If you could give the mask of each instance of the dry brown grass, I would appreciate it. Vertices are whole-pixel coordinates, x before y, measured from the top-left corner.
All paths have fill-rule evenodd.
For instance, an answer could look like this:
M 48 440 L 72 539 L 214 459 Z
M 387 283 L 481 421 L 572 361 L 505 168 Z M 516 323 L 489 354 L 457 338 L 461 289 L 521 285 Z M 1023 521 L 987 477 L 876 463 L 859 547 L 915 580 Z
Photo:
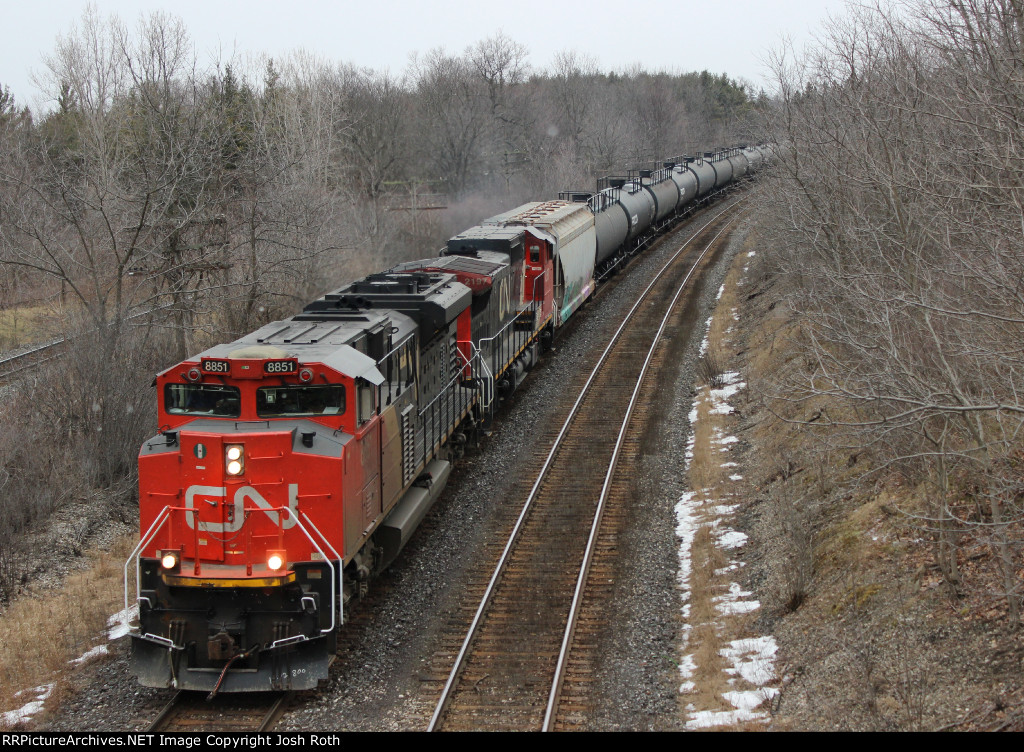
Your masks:
M 723 694 L 733 688 L 729 685 L 721 650 L 732 639 L 737 638 L 735 618 L 722 616 L 714 599 L 727 592 L 730 578 L 720 571 L 728 564 L 727 558 L 717 544 L 710 523 L 712 518 L 709 510 L 702 526 L 696 531 L 691 548 L 690 607 L 689 621 L 693 625 L 686 650 L 693 655 L 696 667 L 691 679 L 695 686 L 694 690 L 681 698 L 684 704 L 691 705 L 698 711 L 727 711 L 735 709 L 724 699 Z M 701 394 L 695 431 L 694 454 L 690 469 L 691 486 L 696 490 L 696 498 L 711 507 L 729 496 L 727 469 L 722 467 L 722 456 L 718 444 L 713 442 L 716 428 L 723 429 L 729 416 L 711 414 L 705 388 Z
M 692 679 L 696 688 L 685 700 L 699 710 L 732 710 L 731 706 L 725 702 L 722 696 L 729 688 L 724 670 L 725 664 L 720 652 L 723 645 L 721 630 L 721 618 L 713 599 L 723 591 L 722 577 L 715 574 L 725 563 L 722 553 L 715 543 L 710 527 L 706 525 L 700 528 L 695 535 L 691 552 L 692 560 L 690 621 L 694 625 L 690 637 L 689 651 L 693 653 L 696 666 Z
M 728 341 L 736 324 L 733 311 L 739 304 L 740 287 L 739 282 L 743 275 L 743 266 L 746 260 L 746 253 L 742 252 L 737 256 L 724 281 L 724 289 L 716 307 L 716 311 L 712 319 L 708 334 L 709 344 L 709 352 L 724 354 L 729 351 Z
M 780 672 L 789 675 L 772 728 L 779 730 L 918 730 L 951 727 L 974 730 L 997 727 L 988 703 L 995 692 L 1006 707 L 1008 728 L 1024 729 L 1024 691 L 1020 680 L 1024 640 L 1019 633 L 998 630 L 1005 611 L 998 596 L 999 586 L 988 548 L 962 533 L 959 564 L 966 586 L 962 595 L 946 587 L 934 557 L 935 537 L 927 522 L 935 498 L 928 484 L 908 478 L 886 464 L 888 447 L 859 444 L 857 436 L 823 429 L 827 420 L 854 423 L 858 417 L 849 407 L 821 396 L 806 401 L 784 400 L 787 372 L 806 373 L 810 365 L 804 358 L 806 335 L 787 306 L 780 284 L 747 287 L 761 294 L 743 304 L 744 373 L 750 385 L 745 412 L 752 428 L 746 435 L 754 449 L 748 455 L 745 476 L 756 489 L 761 516 L 752 531 L 759 536 L 762 608 L 774 615 Z M 813 562 L 809 578 L 799 584 L 804 597 L 787 606 L 795 582 L 790 568 L 800 550 Z M 977 486 L 965 486 L 959 518 L 970 520 Z M 801 539 L 789 527 L 806 531 Z
M 70 661 L 76 659 L 95 646 L 106 643 L 107 618 L 123 609 L 123 564 L 135 543 L 130 535 L 117 541 L 108 551 L 89 551 L 90 565 L 87 570 L 68 576 L 60 588 L 40 593 L 27 593 L 16 599 L 0 617 L 0 712 L 10 711 L 21 707 L 33 697 L 14 697 L 17 692 L 56 682 L 54 694 L 46 701 L 49 708 L 55 707 L 65 686 Z
M 58 329 L 54 312 L 49 305 L 26 305 L 0 310 L 0 351 L 50 339 Z
M 717 481 L 721 470 L 721 462 L 717 450 L 712 444 L 714 437 L 714 426 L 709 413 L 710 406 L 707 400 L 707 388 L 701 390 L 697 410 L 697 420 L 693 427 L 694 431 L 694 451 L 689 470 L 690 487 L 703 496 L 703 489 L 709 489 Z

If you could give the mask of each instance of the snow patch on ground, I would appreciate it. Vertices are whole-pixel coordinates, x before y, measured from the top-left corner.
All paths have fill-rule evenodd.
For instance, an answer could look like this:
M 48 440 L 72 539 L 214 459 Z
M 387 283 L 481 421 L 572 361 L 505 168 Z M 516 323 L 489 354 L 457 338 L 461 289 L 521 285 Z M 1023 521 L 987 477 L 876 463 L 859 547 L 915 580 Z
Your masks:
M 138 604 L 136 604 L 111 616 L 107 622 L 109 630 L 108 633 L 108 639 L 115 640 L 125 636 L 129 633 L 131 621 L 137 619 L 138 615 Z
M 731 641 L 730 647 L 722 649 L 721 654 L 732 663 L 732 669 L 726 669 L 726 673 L 734 673 L 739 675 L 751 684 L 762 686 L 773 680 L 775 676 L 774 665 L 774 659 L 778 649 L 774 637 L 770 636 L 762 636 Z
M 52 683 L 15 693 L 15 697 L 20 697 L 29 694 L 34 694 L 35 698 L 24 705 L 19 709 L 0 714 L 0 723 L 8 728 L 27 721 L 42 710 L 45 705 L 45 701 L 53 691 L 55 684 Z
M 691 703 L 687 708 L 689 716 L 685 726 L 689 729 L 711 728 L 749 722 L 768 722 L 769 716 L 762 707 L 776 696 L 780 690 L 768 685 L 775 681 L 774 658 L 778 647 L 771 635 L 732 641 L 719 651 L 728 666 L 724 669 L 729 687 L 720 697 L 735 710 L 699 710 Z M 746 544 L 748 536 L 729 527 L 727 523 L 739 506 L 717 498 L 709 488 L 684 493 L 675 507 L 677 536 L 679 540 L 679 580 L 682 602 L 681 609 L 685 624 L 683 649 L 685 654 L 693 626 L 689 621 L 692 600 L 691 579 L 693 569 L 692 548 L 697 531 L 703 526 L 712 528 L 716 546 L 724 552 L 736 551 Z M 745 386 L 737 373 L 723 374 L 723 386 L 713 389 L 706 387 L 700 390 L 689 416 L 691 432 L 687 442 L 685 465 L 688 470 L 693 459 L 696 439 L 693 427 L 698 418 L 698 405 L 701 400 L 708 400 L 711 414 L 728 415 L 734 411 L 728 401 Z M 737 582 L 729 581 L 727 592 L 713 598 L 718 617 L 712 626 L 719 634 L 724 627 L 724 619 L 757 611 L 761 604 Z M 696 693 L 697 687 L 693 677 L 698 669 L 695 654 L 687 653 L 680 658 L 680 694 Z M 711 443 L 727 453 L 738 439 L 715 428 Z M 730 559 L 729 564 L 715 571 L 716 576 L 727 577 L 742 568 L 742 563 Z M 742 475 L 735 473 L 728 476 L 733 481 L 742 480 Z M 737 467 L 736 462 L 724 462 L 721 467 Z M 705 354 L 707 337 L 700 353 Z
M 92 659 L 109 653 L 109 648 L 105 645 L 98 645 L 87 651 L 80 657 L 70 660 L 69 663 L 76 665 L 86 663 Z
M 742 590 L 738 583 L 732 582 L 729 587 L 729 591 L 726 595 L 719 596 L 714 599 L 717 608 L 720 613 L 725 616 L 730 615 L 750 613 L 760 608 L 760 603 L 756 600 L 743 600 L 753 594 L 751 592 Z
M 690 607 L 689 601 L 690 589 L 690 579 L 692 571 L 692 562 L 691 553 L 693 540 L 699 526 L 698 515 L 699 502 L 695 503 L 695 492 L 686 492 L 676 506 L 676 535 L 681 541 L 679 557 L 680 561 L 678 578 L 683 596 L 682 612 L 684 620 L 688 619 Z
M 718 543 L 721 548 L 726 549 L 731 549 L 738 548 L 746 544 L 747 540 L 747 535 L 741 532 L 729 530 L 724 530 L 718 537 Z
M 707 353 L 709 345 L 709 336 L 710 328 L 713 317 L 709 317 L 705 325 L 705 335 L 700 346 L 699 353 L 699 357 L 703 357 Z

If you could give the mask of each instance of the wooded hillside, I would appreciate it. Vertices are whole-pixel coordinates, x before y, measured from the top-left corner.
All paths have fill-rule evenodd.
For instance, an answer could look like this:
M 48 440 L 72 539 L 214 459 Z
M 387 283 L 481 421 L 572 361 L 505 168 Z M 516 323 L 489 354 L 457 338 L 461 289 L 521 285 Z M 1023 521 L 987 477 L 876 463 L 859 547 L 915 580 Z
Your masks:
M 840 448 L 864 481 L 899 488 L 895 506 L 918 527 L 953 601 L 981 585 L 964 574 L 963 564 L 988 552 L 999 583 L 991 597 L 1001 603 L 999 621 L 1015 629 L 1021 620 L 1021 524 L 1024 489 L 1021 430 L 1024 425 L 1024 287 L 1024 4 L 1016 0 L 923 0 L 873 8 L 857 6 L 833 24 L 819 45 L 803 56 L 781 53 L 775 61 L 779 92 L 770 126 L 780 164 L 763 208 L 774 229 L 772 246 L 781 254 L 774 272 L 789 285 L 788 301 L 796 315 L 801 351 L 769 386 L 780 412 L 802 422 L 821 454 Z

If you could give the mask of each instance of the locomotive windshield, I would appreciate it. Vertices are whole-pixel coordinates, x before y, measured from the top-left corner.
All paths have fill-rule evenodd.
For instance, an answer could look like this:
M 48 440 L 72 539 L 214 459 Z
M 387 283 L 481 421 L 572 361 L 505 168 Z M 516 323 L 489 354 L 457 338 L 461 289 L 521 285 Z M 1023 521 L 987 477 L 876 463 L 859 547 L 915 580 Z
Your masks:
M 257 390 L 257 416 L 262 417 L 286 417 L 320 415 L 339 415 L 345 413 L 345 390 L 343 385 L 317 385 L 308 386 L 264 387 Z
M 167 412 L 171 414 L 200 415 L 234 418 L 240 417 L 240 392 L 237 387 L 206 384 L 167 384 L 164 391 L 165 407 Z

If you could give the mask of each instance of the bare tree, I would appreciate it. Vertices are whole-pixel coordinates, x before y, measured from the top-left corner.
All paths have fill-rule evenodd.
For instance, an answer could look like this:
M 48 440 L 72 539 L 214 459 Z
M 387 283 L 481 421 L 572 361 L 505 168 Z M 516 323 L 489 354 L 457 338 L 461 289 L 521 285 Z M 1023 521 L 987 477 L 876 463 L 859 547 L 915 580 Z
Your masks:
M 1015 571 L 1020 542 L 1015 530 L 1024 483 L 1014 461 L 1024 417 L 1018 385 L 1024 374 L 1019 342 L 1024 333 L 1019 246 L 1021 207 L 1020 183 L 1022 150 L 1021 19 L 1018 4 L 1009 0 L 938 0 L 908 4 L 900 13 L 891 8 L 858 8 L 832 26 L 822 46 L 801 62 L 780 56 L 776 64 L 780 95 L 772 130 L 778 145 L 780 181 L 770 203 L 790 245 L 787 266 L 801 283 L 793 304 L 809 326 L 807 364 L 796 397 L 827 395 L 846 407 L 826 423 L 858 431 L 862 441 L 885 447 L 894 468 L 923 468 L 936 493 L 927 525 L 938 533 L 937 559 L 951 584 L 959 585 L 954 544 L 969 520 L 958 520 L 950 504 L 949 473 L 954 466 L 972 472 L 987 503 L 987 514 L 973 521 L 974 532 L 990 539 L 999 562 L 1010 624 L 1020 621 L 1020 592 Z
M 469 63 L 463 58 L 451 56 L 439 49 L 430 52 L 415 65 L 416 90 L 420 108 L 419 119 L 421 141 L 420 151 L 437 176 L 445 180 L 449 194 L 459 195 L 469 188 L 482 158 L 482 142 L 487 123 L 487 112 L 483 92 Z
M 595 101 L 599 72 L 597 61 L 593 58 L 571 50 L 555 54 L 550 91 L 551 106 L 557 119 L 553 122 L 555 133 L 569 140 L 575 153 L 581 155 L 586 154 L 589 144 L 589 126 L 595 115 Z

